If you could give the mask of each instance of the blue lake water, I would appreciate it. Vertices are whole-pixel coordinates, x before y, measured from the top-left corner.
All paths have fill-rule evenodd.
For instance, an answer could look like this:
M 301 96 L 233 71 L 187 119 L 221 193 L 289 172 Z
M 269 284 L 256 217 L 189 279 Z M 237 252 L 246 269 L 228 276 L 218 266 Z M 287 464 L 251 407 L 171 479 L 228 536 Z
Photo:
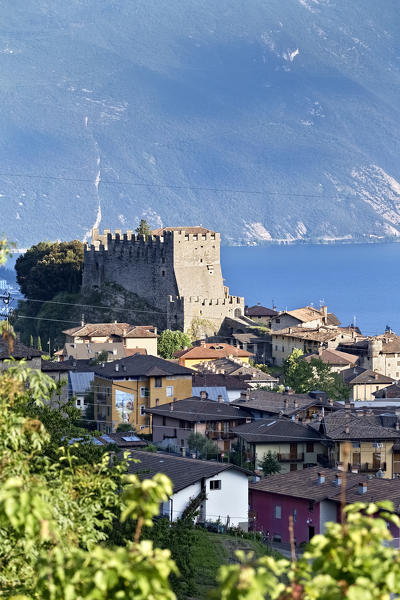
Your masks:
M 310 304 L 319 307 L 321 302 L 327 304 L 329 312 L 334 312 L 345 326 L 352 323 L 355 315 L 357 324 L 365 335 L 373 335 L 383 332 L 386 325 L 390 325 L 393 330 L 400 334 L 400 243 L 384 244 L 336 245 L 278 245 L 254 247 L 222 247 L 221 252 L 221 262 L 225 282 L 230 288 L 232 295 L 244 295 L 246 304 L 251 305 L 261 302 L 265 306 L 271 307 L 273 302 L 279 309 L 291 309 Z

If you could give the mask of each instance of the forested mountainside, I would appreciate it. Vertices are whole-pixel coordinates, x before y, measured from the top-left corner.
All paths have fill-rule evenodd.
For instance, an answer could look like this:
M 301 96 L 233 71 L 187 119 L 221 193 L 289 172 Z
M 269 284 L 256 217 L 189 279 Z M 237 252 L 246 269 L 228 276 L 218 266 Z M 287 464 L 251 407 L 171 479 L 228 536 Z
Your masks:
M 1 145 L 0 192 L 1 212 L 0 231 L 22 248 L 43 239 L 84 239 L 91 227 L 134 228 L 143 216 L 154 226 L 165 224 L 203 224 L 222 232 L 225 243 L 253 243 L 270 240 L 372 240 L 400 234 L 399 91 L 400 76 L 399 13 L 397 0 L 338 0 L 184 0 L 103 0 L 51 0 L 28 0 L 3 6 L 0 45 L 0 101 Z

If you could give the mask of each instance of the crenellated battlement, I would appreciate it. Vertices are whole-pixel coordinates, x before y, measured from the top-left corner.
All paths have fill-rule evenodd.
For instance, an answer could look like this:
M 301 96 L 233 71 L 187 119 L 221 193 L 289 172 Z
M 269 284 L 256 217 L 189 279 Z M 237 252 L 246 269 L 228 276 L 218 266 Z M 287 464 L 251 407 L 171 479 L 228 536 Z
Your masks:
M 145 299 L 158 310 L 165 311 L 170 327 L 188 329 L 193 318 L 209 319 L 216 323 L 216 331 L 225 317 L 244 313 L 244 298 L 229 295 L 229 289 L 224 286 L 220 263 L 220 234 L 199 226 L 162 228 L 154 230 L 150 236 L 139 235 L 130 230 L 123 233 L 119 230 L 104 229 L 102 233 L 97 229 L 93 229 L 91 243 L 86 245 L 84 257 L 83 288 L 101 288 L 104 283 L 111 282 L 119 285 Z

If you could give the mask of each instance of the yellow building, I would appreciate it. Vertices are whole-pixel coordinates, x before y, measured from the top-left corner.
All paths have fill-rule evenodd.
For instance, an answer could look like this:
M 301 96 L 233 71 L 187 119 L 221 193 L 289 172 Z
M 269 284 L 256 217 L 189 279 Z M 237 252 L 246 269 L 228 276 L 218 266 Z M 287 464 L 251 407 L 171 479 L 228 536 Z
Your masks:
M 179 365 L 196 369 L 195 365 L 212 361 L 223 358 L 235 358 L 240 360 L 245 363 L 249 363 L 249 359 L 255 356 L 251 353 L 226 343 L 209 343 L 201 342 L 201 344 L 197 346 L 179 351 L 175 353 L 175 357 L 179 359 Z
M 155 407 L 176 400 L 192 397 L 192 373 L 189 369 L 168 361 L 153 356 L 139 355 L 134 356 L 99 366 L 94 379 L 94 418 L 100 431 L 107 432 L 114 432 L 120 423 L 130 423 L 138 433 L 151 433 L 151 417 L 145 413 L 146 409 Z
M 122 343 L 128 354 L 133 354 L 135 350 L 144 349 L 148 354 L 157 356 L 157 341 L 158 337 L 156 327 L 152 326 L 134 326 L 127 323 L 87 323 L 77 327 L 63 331 L 66 336 L 66 343 L 80 344 L 97 343 Z
M 351 391 L 350 399 L 356 401 L 373 401 L 375 397 L 373 394 L 378 391 L 394 383 L 394 379 L 373 371 L 359 367 L 355 367 L 341 371 L 341 376 L 343 380 L 349 387 Z
M 343 470 L 363 473 L 368 472 L 375 474 L 381 469 L 385 478 L 391 479 L 394 473 L 400 473 L 400 455 L 399 451 L 400 441 L 400 432 L 397 428 L 395 415 L 392 426 L 381 426 L 381 419 L 378 415 L 374 416 L 364 416 L 351 413 L 349 407 L 345 410 L 326 415 L 320 427 L 320 432 L 333 442 L 330 452 L 331 463 L 335 466 L 342 466 Z

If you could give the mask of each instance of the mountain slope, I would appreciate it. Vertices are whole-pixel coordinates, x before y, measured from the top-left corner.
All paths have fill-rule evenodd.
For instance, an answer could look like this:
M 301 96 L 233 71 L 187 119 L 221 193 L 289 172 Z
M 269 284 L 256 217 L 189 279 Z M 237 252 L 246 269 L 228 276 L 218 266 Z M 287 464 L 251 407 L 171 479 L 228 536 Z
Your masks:
M 220 230 L 228 244 L 276 239 L 369 239 L 400 234 L 399 91 L 400 80 L 398 30 L 400 20 L 397 1 L 353 0 L 347 3 L 330 0 L 229 0 L 143 1 L 51 0 L 29 0 L 4 8 L 0 50 L 0 158 L 0 230 L 23 247 L 44 238 L 83 239 L 91 226 L 132 229 L 143 215 L 153 224 L 203 224 Z

